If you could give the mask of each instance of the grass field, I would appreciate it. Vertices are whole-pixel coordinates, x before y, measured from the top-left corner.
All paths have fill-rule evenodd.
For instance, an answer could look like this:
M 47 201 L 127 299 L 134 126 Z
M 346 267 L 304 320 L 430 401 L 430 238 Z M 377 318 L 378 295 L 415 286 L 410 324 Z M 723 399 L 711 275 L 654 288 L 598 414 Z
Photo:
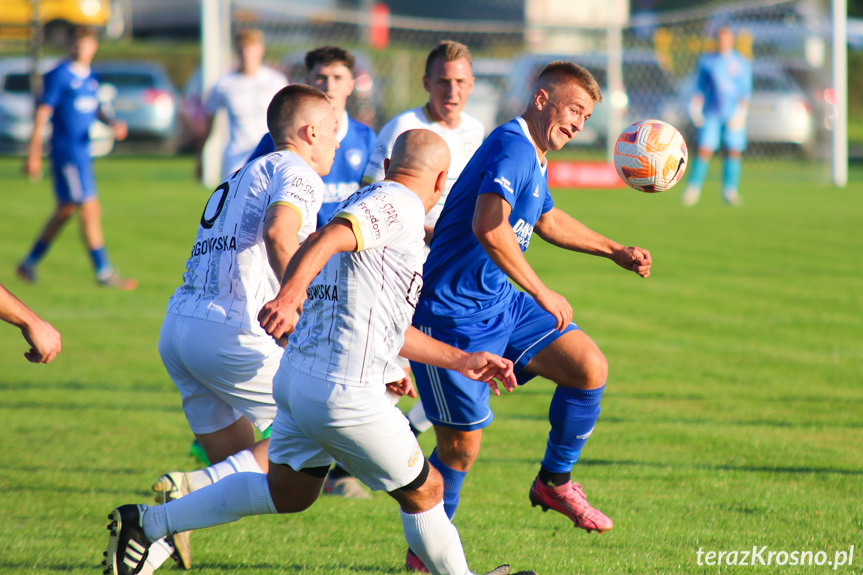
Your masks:
M 563 516 L 531 508 L 526 495 L 544 450 L 551 383 L 538 381 L 492 402 L 498 420 L 487 430 L 482 455 L 466 483 L 456 521 L 472 568 L 482 573 L 505 561 L 544 575 L 710 573 L 827 573 L 833 566 L 699 566 L 698 551 L 740 551 L 767 546 L 766 552 L 823 551 L 825 561 L 854 546 L 854 564 L 839 566 L 836 573 L 863 573 L 863 265 L 863 167 L 857 165 L 846 190 L 786 177 L 777 182 L 747 180 L 744 166 L 743 207 L 735 210 L 720 203 L 717 182 L 711 182 L 700 205 L 683 210 L 673 192 L 650 196 L 628 190 L 556 192 L 557 204 L 591 227 L 615 239 L 651 249 L 654 275 L 644 281 L 598 258 L 562 253 L 535 238 L 528 257 L 550 286 L 570 298 L 578 323 L 597 341 L 609 360 L 610 376 L 600 421 L 574 473 L 593 503 L 615 520 L 615 529 L 601 536 L 575 530 Z M 3 210 L 0 219 L 0 280 L 63 332 L 63 354 L 50 366 L 30 366 L 21 356 L 25 348 L 17 329 L 0 325 L 0 433 L 3 461 L 0 471 L 0 573 L 96 573 L 107 540 L 106 517 L 116 504 L 149 501 L 149 484 L 162 472 L 194 465 L 186 454 L 191 438 L 176 390 L 164 373 L 155 346 L 167 298 L 178 284 L 208 192 L 192 182 L 190 158 L 112 158 L 96 162 L 110 254 L 119 269 L 142 283 L 136 292 L 122 293 L 96 288 L 75 228 L 67 229 L 44 263 L 38 285 L 24 285 L 11 274 L 53 204 L 48 180 L 32 186 L 19 175 L 19 159 L 0 158 Z M 322 498 L 310 511 L 293 517 L 256 517 L 193 535 L 195 573 L 283 573 L 324 574 L 402 573 L 405 546 L 395 504 L 381 493 L 368 502 Z M 434 441 L 428 433 L 420 438 L 428 454 Z

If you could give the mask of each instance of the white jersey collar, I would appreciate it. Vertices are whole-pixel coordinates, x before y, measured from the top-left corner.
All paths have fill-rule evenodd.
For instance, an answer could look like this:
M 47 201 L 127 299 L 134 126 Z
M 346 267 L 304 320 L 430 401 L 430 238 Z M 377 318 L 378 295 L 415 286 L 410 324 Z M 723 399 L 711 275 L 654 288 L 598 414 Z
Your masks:
M 536 149 L 536 146 L 525 120 L 520 116 L 516 118 L 516 119 L 524 134 L 534 148 L 536 158 L 539 165 L 542 173 L 545 174 L 547 167 L 547 158 L 544 162 Z
M 342 116 L 339 121 L 338 129 L 336 135 L 337 141 L 340 143 L 346 136 L 348 131 L 349 119 L 348 115 L 347 110 L 344 110 Z

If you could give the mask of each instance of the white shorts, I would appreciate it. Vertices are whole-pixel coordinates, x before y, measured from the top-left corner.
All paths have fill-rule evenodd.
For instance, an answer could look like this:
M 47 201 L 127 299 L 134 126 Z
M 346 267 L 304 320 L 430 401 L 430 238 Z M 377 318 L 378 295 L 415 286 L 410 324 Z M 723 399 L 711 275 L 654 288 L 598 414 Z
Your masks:
M 269 459 L 275 463 L 289 465 L 293 470 L 331 465 L 334 459 L 372 490 L 389 492 L 409 484 L 417 478 L 423 469 L 425 459 L 406 418 L 387 396 L 384 386 L 360 387 L 333 383 L 299 372 L 286 365 L 278 370 L 274 382 L 274 395 L 279 409 L 272 428 L 269 447 Z
M 225 428 L 245 415 L 261 432 L 270 426 L 276 414 L 276 407 L 272 395 L 272 382 L 284 351 L 271 337 L 200 319 L 167 313 L 162 325 L 158 347 L 163 362 L 169 375 L 181 393 L 183 408 L 191 429 L 196 434 L 209 434 Z

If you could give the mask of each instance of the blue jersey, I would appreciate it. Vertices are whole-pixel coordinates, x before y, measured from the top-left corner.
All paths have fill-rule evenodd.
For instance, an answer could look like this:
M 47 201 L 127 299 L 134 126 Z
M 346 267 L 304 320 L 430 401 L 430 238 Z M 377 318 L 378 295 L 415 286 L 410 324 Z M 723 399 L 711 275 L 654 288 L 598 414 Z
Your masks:
M 317 217 L 318 229 L 330 220 L 339 204 L 361 187 L 361 181 L 371 154 L 376 143 L 376 137 L 373 129 L 346 116 L 348 122 L 340 122 L 340 128 L 337 137 L 340 146 L 336 151 L 334 162 L 328 175 L 322 177 L 325 187 L 322 206 Z M 274 151 L 275 147 L 271 135 L 266 133 L 246 163 Z
M 722 121 L 728 121 L 734 114 L 740 101 L 750 99 L 752 90 L 752 74 L 750 62 L 734 50 L 725 56 L 719 53 L 706 54 L 699 59 L 697 77 L 696 91 L 704 97 L 704 103 L 703 112 L 705 116 L 712 115 L 719 116 Z
M 473 233 L 472 226 L 476 201 L 480 194 L 493 193 L 500 195 L 512 208 L 509 220 L 522 251 L 527 250 L 535 224 L 541 215 L 552 209 L 553 202 L 548 188 L 546 170 L 541 164 L 524 119 L 517 118 L 494 130 L 469 161 L 451 190 L 435 228 L 430 253 L 423 269 L 423 291 L 413 319 L 416 324 L 434 327 L 447 327 L 471 324 L 500 314 L 517 292 L 505 275 L 490 258 Z
M 84 163 L 90 161 L 89 127 L 97 117 L 99 106 L 97 97 L 98 81 L 90 70 L 85 76 L 75 72 L 70 61 L 65 61 L 45 75 L 43 93 L 39 102 L 53 108 L 52 122 L 51 153 L 54 163 L 60 164 L 72 161 Z

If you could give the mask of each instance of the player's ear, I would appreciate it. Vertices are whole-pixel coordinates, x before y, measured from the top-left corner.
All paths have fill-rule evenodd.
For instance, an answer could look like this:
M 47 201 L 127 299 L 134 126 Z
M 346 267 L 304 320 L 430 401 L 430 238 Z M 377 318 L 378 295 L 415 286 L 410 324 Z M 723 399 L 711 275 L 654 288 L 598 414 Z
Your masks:
M 446 185 L 448 174 L 448 170 L 442 170 L 438 175 L 435 182 L 435 189 L 434 187 L 435 194 L 440 195 L 444 190 Z
M 384 174 L 386 174 L 389 168 L 390 162 L 390 158 L 385 158 L 383 162 Z
M 310 145 L 314 143 L 318 136 L 315 126 L 312 124 L 308 124 L 301 129 L 301 133 L 305 141 Z
M 549 96 L 548 92 L 544 89 L 541 88 L 536 90 L 533 97 L 533 104 L 537 111 L 541 111 L 549 101 Z
M 426 92 L 430 93 L 431 91 L 431 85 L 430 78 L 426 75 L 424 75 L 422 80 L 423 82 L 423 86 Z

